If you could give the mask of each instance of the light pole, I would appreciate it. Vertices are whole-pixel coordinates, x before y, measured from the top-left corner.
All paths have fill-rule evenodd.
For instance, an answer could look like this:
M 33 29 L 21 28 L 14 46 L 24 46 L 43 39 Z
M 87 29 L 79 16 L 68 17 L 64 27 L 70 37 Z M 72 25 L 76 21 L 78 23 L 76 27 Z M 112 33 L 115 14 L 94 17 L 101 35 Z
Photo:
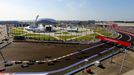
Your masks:
M 6 70 L 6 66 L 5 68 L 6 61 L 1 51 L 0 52 L 1 57 L 2 55 L 3 62 L 0 62 L 0 71 L 5 71 Z
M 6 61 L 2 52 L 0 50 L 0 55 L 1 55 L 4 62 L 5 64 Z
M 84 59 L 85 65 L 84 63 L 85 68 L 83 73 L 87 73 L 85 71 L 87 62 L 90 61 L 88 59 Z
M 97 68 L 100 64 L 100 62 L 99 61 L 95 61 L 94 63 Z
M 110 63 L 114 63 L 113 60 L 114 54 L 114 50 L 112 50 L 112 56 L 110 60 Z M 116 45 L 115 43 L 114 45 Z
M 122 62 L 119 73 L 120 75 L 121 73 L 122 72 L 125 61 L 127 52 L 129 50 L 125 49 L 124 50 L 124 56 Z

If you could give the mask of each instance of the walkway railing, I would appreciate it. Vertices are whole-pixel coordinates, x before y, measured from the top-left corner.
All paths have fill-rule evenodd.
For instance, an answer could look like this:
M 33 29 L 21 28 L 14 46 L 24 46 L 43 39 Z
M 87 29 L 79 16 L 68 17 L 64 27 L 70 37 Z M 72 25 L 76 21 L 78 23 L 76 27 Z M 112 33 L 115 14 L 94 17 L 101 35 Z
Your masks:
M 72 75 L 83 70 L 88 67 L 92 66 L 96 63 L 93 62 L 89 64 L 77 69 L 65 74 L 66 75 Z M 120 50 L 118 51 L 117 51 L 109 55 L 107 55 L 107 56 L 102 58 L 96 61 L 100 61 L 100 62 L 112 57 L 113 56 L 120 53 L 122 51 Z

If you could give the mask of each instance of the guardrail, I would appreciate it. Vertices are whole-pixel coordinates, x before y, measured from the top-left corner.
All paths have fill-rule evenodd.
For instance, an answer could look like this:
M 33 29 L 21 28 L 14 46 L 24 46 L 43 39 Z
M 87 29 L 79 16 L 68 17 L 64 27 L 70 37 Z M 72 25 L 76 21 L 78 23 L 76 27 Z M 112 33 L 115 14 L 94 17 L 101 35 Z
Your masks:
M 0 45 L 0 50 L 12 43 L 12 42 L 13 41 L 11 37 L 8 41 L 6 41 L 1 44 Z
M 65 74 L 66 75 L 72 75 L 85 69 L 86 68 L 94 65 L 94 62 L 93 62 L 89 64 L 77 69 Z M 100 62 L 105 60 L 115 55 L 119 54 L 122 50 L 118 51 L 117 51 L 109 55 L 108 55 L 105 57 L 98 60 L 96 61 L 100 61 Z

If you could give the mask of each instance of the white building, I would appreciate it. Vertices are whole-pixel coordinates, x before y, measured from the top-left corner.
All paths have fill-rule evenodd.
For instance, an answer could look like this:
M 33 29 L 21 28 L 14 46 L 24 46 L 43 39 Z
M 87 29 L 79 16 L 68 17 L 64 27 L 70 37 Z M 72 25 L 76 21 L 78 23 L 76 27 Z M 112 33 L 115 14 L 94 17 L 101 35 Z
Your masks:
M 78 27 L 70 26 L 68 28 L 67 26 L 67 31 L 70 32 L 78 32 Z
M 52 25 L 45 25 L 45 26 L 41 24 L 37 25 L 37 27 L 30 27 L 32 26 L 25 27 L 25 30 L 29 31 L 38 32 L 50 32 L 55 31 L 55 27 Z
M 7 29 L 6 25 L 0 25 L 0 42 L 4 39 L 8 37 L 7 30 Z

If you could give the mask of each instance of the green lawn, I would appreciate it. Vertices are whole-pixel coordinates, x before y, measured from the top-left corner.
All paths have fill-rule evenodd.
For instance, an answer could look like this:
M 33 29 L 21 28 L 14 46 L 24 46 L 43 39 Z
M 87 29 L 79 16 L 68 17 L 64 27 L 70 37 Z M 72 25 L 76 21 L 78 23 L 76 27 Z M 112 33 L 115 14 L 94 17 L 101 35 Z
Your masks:
M 16 27 L 18 28 L 15 27 L 11 29 L 10 32 L 13 36 L 20 36 L 26 33 L 22 27 Z
M 38 40 L 57 40 L 57 39 L 51 36 L 39 34 L 26 34 L 25 37 L 28 38 Z
M 113 34 L 112 33 L 107 31 L 102 28 L 98 28 L 93 32 L 96 32 L 108 37 L 109 37 Z
M 69 32 L 56 32 L 56 34 L 69 34 Z
M 15 27 L 11 29 L 10 33 L 14 36 L 25 36 L 27 38 L 41 40 L 57 40 L 55 37 L 46 35 L 38 34 L 32 34 L 25 32 L 23 27 L 16 27 L 18 28 Z M 87 34 L 89 35 L 81 36 L 82 37 L 75 36 L 77 35 L 72 35 L 66 36 L 68 35 L 56 36 L 62 40 L 66 41 L 66 40 L 76 37 L 77 37 L 79 38 L 77 38 L 73 40 L 80 41 L 90 41 L 95 40 L 93 41 L 97 40 L 93 38 L 97 35 L 95 34 Z M 113 33 L 109 32 L 102 28 L 98 27 L 98 28 L 95 29 L 97 30 L 93 30 L 96 32 L 108 37 L 117 37 L 119 35 L 115 34 L 112 36 L 111 36 L 112 34 Z M 58 34 L 69 34 L 69 32 L 55 32 Z
M 69 34 L 69 32 L 62 32 L 62 34 Z
M 11 29 L 10 33 L 14 36 L 25 36 L 26 38 L 38 40 L 55 40 L 57 39 L 51 36 L 44 35 L 38 34 L 33 34 L 27 33 L 25 32 L 23 27 L 16 27 L 18 28 L 15 27 Z M 25 33 L 26 33 L 26 34 L 25 35 Z
M 112 34 L 114 35 L 110 36 L 111 38 L 118 37 L 118 34 Z
M 63 40 L 72 39 L 70 38 L 78 37 L 76 36 L 72 36 L 74 35 L 70 36 L 72 35 L 68 36 L 56 36 L 62 39 Z
M 94 39 L 96 35 L 97 34 L 87 34 L 89 35 L 82 36 L 78 38 L 74 39 L 77 41 L 86 41 L 97 40 L 95 39 Z

